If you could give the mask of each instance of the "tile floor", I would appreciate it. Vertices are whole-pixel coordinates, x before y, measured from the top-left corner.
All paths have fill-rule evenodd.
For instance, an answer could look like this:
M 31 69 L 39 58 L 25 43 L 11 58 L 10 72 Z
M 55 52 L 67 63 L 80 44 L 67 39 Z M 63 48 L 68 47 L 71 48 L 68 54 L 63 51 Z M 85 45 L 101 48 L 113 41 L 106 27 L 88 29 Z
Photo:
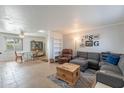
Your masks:
M 26 62 L 22 63 L 10 62 L 0 62 L 0 88 L 50 88 L 54 87 L 55 88 L 60 87 L 58 86 L 47 78 L 50 74 L 56 73 L 56 66 L 59 65 L 55 63 L 39 62 Z

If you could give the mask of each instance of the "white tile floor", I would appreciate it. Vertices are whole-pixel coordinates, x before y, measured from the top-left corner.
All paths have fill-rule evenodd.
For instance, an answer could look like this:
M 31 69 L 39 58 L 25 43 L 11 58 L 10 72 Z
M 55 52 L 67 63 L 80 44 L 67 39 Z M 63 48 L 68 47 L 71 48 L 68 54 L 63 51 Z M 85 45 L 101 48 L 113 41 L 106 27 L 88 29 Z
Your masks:
M 22 63 L 10 62 L 0 62 L 0 88 L 48 88 L 55 87 L 53 88 L 60 87 L 58 86 L 47 78 L 50 74 L 56 73 L 56 66 L 59 64 L 53 63 L 50 64 L 46 62 L 41 62 L 41 61 L 39 62 L 26 62 Z

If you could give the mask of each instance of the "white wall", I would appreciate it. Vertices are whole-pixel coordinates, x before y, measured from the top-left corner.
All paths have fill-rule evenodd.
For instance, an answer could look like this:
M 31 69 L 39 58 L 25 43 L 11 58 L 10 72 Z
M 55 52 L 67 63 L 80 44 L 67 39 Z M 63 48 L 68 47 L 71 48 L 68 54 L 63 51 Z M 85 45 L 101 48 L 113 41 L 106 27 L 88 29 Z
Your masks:
M 82 35 L 93 34 L 100 34 L 100 40 L 99 38 L 100 45 L 96 47 L 78 47 L 78 50 L 81 51 L 85 51 L 96 52 L 109 51 L 119 53 L 124 53 L 124 41 L 123 43 L 124 39 L 124 24 L 117 24 L 119 25 L 115 25 L 111 26 L 113 25 L 107 27 L 96 29 L 87 31 L 83 31 L 81 32 L 75 33 L 64 35 L 64 48 L 70 48 L 74 49 L 75 48 L 74 39 L 74 38 L 78 37 L 79 39 Z
M 0 35 L 0 50 L 1 52 L 5 50 L 5 44 L 4 39 L 2 35 Z
M 15 59 L 15 56 L 14 51 L 6 51 L 6 47 L 4 38 L 4 34 L 0 34 L 0 52 L 2 52 L 2 54 L 0 54 L 0 62 L 3 61 L 11 61 Z M 23 40 L 23 50 L 26 51 L 30 51 L 30 45 L 31 47 L 30 42 L 30 41 L 34 40 L 39 41 L 43 41 L 45 44 L 45 52 L 47 49 L 46 45 L 47 47 L 47 38 L 43 37 L 35 37 L 29 36 L 25 36 L 25 38 Z M 6 34 L 9 36 L 12 36 L 8 34 Z M 16 36 L 16 35 L 15 34 L 15 36 Z

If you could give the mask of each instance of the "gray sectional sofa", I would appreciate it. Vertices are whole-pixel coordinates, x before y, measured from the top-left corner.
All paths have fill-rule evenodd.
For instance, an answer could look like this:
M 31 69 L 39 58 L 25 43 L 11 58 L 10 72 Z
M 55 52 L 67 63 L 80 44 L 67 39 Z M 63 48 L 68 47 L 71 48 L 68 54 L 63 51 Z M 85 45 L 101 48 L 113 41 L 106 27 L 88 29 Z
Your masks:
M 96 76 L 96 81 L 99 82 L 103 83 L 110 86 L 115 88 L 124 87 L 124 55 L 120 55 L 120 59 L 117 65 L 115 65 L 105 62 L 104 61 L 100 62 L 100 69 L 101 70 L 97 71 Z
M 108 53 L 109 55 L 109 52 L 105 52 L 104 55 L 102 53 L 88 52 L 77 52 L 77 56 L 75 57 L 73 57 L 75 58 L 71 60 L 70 63 L 79 64 L 81 68 L 81 71 L 85 71 L 87 68 L 91 68 L 97 70 L 96 75 L 96 82 L 100 82 L 107 85 L 115 88 L 124 87 L 124 55 L 112 53 L 111 54 L 120 56 L 120 59 L 117 65 L 114 65 L 107 62 L 101 57 L 105 57 Z

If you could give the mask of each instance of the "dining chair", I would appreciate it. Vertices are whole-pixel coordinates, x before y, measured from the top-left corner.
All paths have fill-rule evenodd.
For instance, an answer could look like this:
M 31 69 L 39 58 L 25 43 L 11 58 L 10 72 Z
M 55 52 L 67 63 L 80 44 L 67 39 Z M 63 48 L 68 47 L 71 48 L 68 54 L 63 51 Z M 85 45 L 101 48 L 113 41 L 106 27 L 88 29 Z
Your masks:
M 15 59 L 16 63 L 18 59 L 21 59 L 21 62 L 23 62 L 23 55 L 21 53 L 17 53 L 15 50 L 15 56 L 16 58 Z

